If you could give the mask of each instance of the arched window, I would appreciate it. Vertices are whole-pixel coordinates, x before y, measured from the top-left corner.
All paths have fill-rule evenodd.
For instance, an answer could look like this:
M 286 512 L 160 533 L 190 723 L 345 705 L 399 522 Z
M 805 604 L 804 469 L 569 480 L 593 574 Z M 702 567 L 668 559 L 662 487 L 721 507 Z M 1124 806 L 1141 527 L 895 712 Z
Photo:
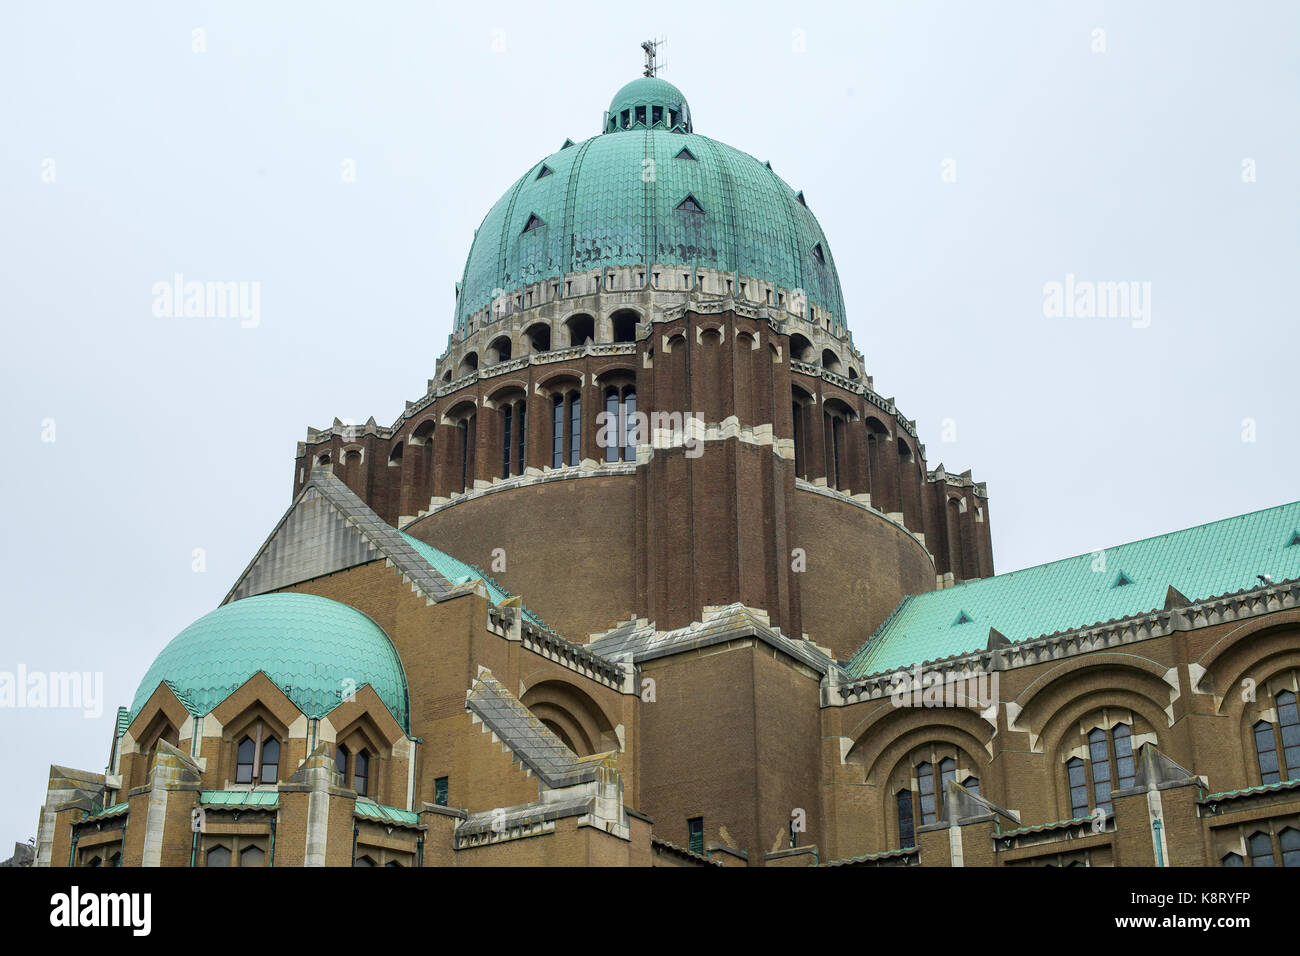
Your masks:
M 962 781 L 962 785 L 967 791 L 976 795 L 980 795 L 980 783 L 978 778 L 973 776 L 969 776 Z
M 566 320 L 565 325 L 569 334 L 569 347 L 583 346 L 588 341 L 594 340 L 595 330 L 594 318 L 587 314 L 577 314 Z
M 93 856 L 86 862 L 85 866 L 90 867 L 102 867 L 102 859 L 98 856 Z
M 1071 758 L 1066 764 L 1072 816 L 1078 818 L 1089 816 L 1094 808 L 1101 808 L 1108 816 L 1114 812 L 1110 796 L 1114 790 L 1130 788 L 1135 780 L 1135 761 L 1132 745 L 1131 728 L 1127 724 L 1117 723 L 1108 731 L 1095 727 L 1087 733 L 1088 759 Z
M 368 785 L 370 762 L 370 757 L 367 751 L 363 749 L 357 753 L 354 760 L 353 787 L 359 796 L 364 796 L 368 795 Z
M 940 774 L 939 783 L 939 794 L 941 799 L 946 797 L 948 791 L 947 784 L 955 779 L 956 769 L 956 762 L 951 758 L 944 758 L 939 765 Z
M 1275 864 L 1273 853 L 1272 841 L 1268 834 L 1261 832 L 1256 832 L 1249 837 L 1247 845 L 1252 867 L 1271 867 Z
M 231 851 L 226 846 L 214 846 L 207 851 L 205 859 L 205 865 L 209 867 L 230 867 L 232 859 Z
M 335 759 L 336 768 L 342 776 L 345 783 L 347 779 L 347 765 L 349 752 L 345 746 L 336 746 Z
M 613 340 L 617 343 L 627 343 L 635 341 L 636 326 L 639 316 L 635 312 L 628 310 L 622 310 L 611 315 L 613 331 Z
M 1253 728 L 1262 784 L 1271 784 L 1300 777 L 1300 714 L 1297 709 L 1297 695 L 1288 689 L 1275 694 L 1274 700 L 1277 717 L 1277 725 L 1265 720 L 1258 721 Z
M 240 851 L 239 858 L 239 867 L 261 867 L 265 865 L 265 851 L 257 846 L 247 846 Z
M 363 855 L 357 858 L 354 863 L 354 867 L 371 867 L 375 866 L 373 860 L 368 856 Z
M 900 844 L 900 849 L 915 846 L 915 831 L 913 813 L 913 793 L 907 789 L 902 789 L 896 795 L 896 805 Z
M 551 329 L 548 323 L 536 323 L 525 332 L 532 350 L 537 353 L 550 351 L 551 346 Z
M 1244 867 L 1245 863 L 1244 858 L 1240 855 L 1236 853 L 1228 853 L 1221 858 L 1221 865 L 1225 867 Z

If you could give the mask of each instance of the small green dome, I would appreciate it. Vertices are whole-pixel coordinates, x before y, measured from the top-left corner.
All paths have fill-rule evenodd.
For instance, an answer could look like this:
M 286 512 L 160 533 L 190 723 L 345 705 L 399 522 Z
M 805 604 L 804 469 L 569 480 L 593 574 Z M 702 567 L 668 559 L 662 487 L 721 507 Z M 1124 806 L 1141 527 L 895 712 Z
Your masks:
M 644 126 L 661 124 L 669 128 L 680 126 L 687 132 L 691 131 L 690 111 L 689 105 L 681 91 L 672 84 L 657 77 L 640 77 L 622 87 L 612 99 L 607 112 L 605 132 L 630 128 L 634 125 Z M 625 123 L 623 115 L 624 111 L 630 112 Z M 643 110 L 638 118 L 637 109 Z
M 827 238 L 804 199 L 765 163 L 746 153 L 689 130 L 689 109 L 679 89 L 657 77 L 642 77 L 623 87 L 611 102 L 610 120 L 602 134 L 576 144 L 570 142 L 532 166 L 488 212 L 475 235 L 457 291 L 456 329 L 502 294 L 566 274 L 604 267 L 647 265 L 707 269 L 751 277 L 790 290 L 801 290 L 820 314 L 829 313 L 835 334 L 847 334 L 840 284 Z M 625 128 L 623 110 L 631 111 Z
M 346 686 L 355 690 L 369 683 L 402 727 L 408 729 L 408 691 L 402 663 L 389 637 L 371 618 L 349 606 L 319 596 L 295 593 L 275 593 L 250 597 L 219 607 L 184 629 L 159 654 L 138 687 L 131 709 L 132 720 L 164 679 L 195 714 L 205 715 L 260 670 L 310 718 L 323 717 L 343 700 Z

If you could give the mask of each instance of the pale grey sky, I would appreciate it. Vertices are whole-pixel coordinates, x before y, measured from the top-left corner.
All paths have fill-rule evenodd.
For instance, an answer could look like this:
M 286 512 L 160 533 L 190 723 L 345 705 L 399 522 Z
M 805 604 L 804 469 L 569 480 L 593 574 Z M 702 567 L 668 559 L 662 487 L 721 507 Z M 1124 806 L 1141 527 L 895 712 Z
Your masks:
M 1 471 L 6 509 L 0 580 L 5 611 L 0 670 L 102 672 L 104 713 L 95 720 L 69 709 L 0 708 L 0 742 L 9 759 L 0 794 L 0 851 L 34 834 L 49 763 L 102 770 L 115 714 L 169 638 L 216 605 L 289 503 L 295 442 L 335 417 L 388 423 L 423 390 L 450 331 L 453 294 L 475 226 L 509 183 L 565 139 L 593 136 L 612 93 L 641 70 L 640 39 L 667 34 L 664 74 L 688 96 L 697 130 L 771 162 L 819 215 L 840 271 L 850 326 L 878 390 L 917 421 L 930 461 L 988 482 L 996 567 L 1010 570 L 1298 498 L 1295 394 L 1300 160 L 1300 9 L 1294 3 L 655 3 L 644 16 L 622 4 L 243 3 L 14 2 L 0 10 L 0 306 L 5 334 L 1 393 L 12 433 Z M 151 288 L 178 272 L 195 279 L 260 282 L 261 321 L 156 318 Z M 1044 284 L 1078 280 L 1151 283 L 1151 322 L 1044 317 Z M 192 571 L 193 549 L 206 549 L 206 572 Z M 941 441 L 944 419 L 955 422 L 956 441 Z M 344 161 L 355 162 L 356 182 L 341 181 Z

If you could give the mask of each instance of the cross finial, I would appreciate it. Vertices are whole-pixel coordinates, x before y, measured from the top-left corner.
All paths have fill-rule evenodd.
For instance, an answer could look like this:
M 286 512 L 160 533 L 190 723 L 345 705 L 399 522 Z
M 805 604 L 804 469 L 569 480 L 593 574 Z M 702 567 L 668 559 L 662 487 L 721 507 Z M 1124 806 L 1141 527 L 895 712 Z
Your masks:
M 658 67 L 656 63 L 657 48 L 663 41 L 648 40 L 641 43 L 641 47 L 645 53 L 646 61 L 644 76 L 648 77 L 652 77 L 656 76 Z

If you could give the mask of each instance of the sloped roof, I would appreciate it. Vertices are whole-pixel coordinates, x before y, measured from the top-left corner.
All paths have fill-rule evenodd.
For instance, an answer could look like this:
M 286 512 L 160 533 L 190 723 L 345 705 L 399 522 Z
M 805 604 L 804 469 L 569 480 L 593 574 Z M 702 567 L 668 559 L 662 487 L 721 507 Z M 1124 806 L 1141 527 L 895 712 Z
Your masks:
M 950 588 L 905 598 L 881 627 L 848 661 L 847 672 L 857 678 L 985 649 L 992 627 L 1013 643 L 1162 609 L 1170 585 L 1192 602 L 1258 587 L 1261 573 L 1276 582 L 1300 578 L 1300 502 L 1295 502 L 984 579 L 969 581 Z
M 423 594 L 438 603 L 458 595 L 473 581 L 481 580 L 494 605 L 513 597 L 483 572 L 387 524 L 327 467 L 317 467 L 262 547 L 225 597 L 223 604 L 286 587 L 308 579 L 385 557 Z M 541 621 L 524 607 L 521 612 L 535 624 Z M 328 506 L 327 514 L 312 505 L 320 500 Z
M 517 758 L 549 787 L 556 788 L 594 780 L 597 766 L 604 754 L 581 759 L 552 731 L 484 668 L 467 694 L 466 708 L 480 718 L 510 749 Z
M 752 635 L 824 675 L 837 665 L 816 646 L 807 640 L 789 638 L 771 624 L 765 612 L 738 603 L 707 609 L 702 620 L 671 630 L 656 630 L 653 623 L 642 621 L 626 622 L 609 631 L 594 636 L 586 646 L 592 651 L 612 661 L 630 654 L 636 663 L 722 643 L 744 635 Z

